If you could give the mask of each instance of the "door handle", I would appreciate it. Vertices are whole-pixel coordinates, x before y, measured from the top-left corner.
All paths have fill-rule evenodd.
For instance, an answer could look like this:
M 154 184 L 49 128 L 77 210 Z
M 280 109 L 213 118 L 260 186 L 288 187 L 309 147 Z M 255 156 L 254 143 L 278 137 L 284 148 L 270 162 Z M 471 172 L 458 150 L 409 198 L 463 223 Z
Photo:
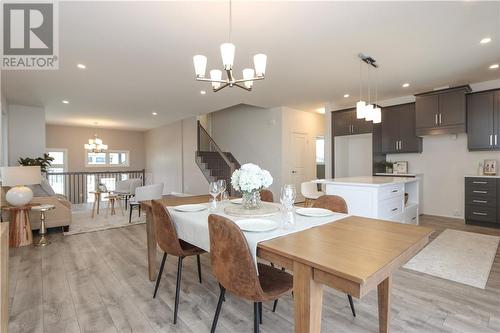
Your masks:
M 490 138 L 489 143 L 491 147 L 492 144 L 492 135 L 490 135 Z
M 399 141 L 399 147 L 401 151 L 402 149 L 402 140 Z
M 497 145 L 497 134 L 495 134 L 494 137 L 494 144 Z
M 438 125 L 438 115 L 436 112 L 435 117 L 435 124 Z
M 292 169 L 292 174 L 294 174 L 298 172 L 294 170 L 293 171 Z
M 443 114 L 439 113 L 439 124 L 442 124 L 442 115 Z

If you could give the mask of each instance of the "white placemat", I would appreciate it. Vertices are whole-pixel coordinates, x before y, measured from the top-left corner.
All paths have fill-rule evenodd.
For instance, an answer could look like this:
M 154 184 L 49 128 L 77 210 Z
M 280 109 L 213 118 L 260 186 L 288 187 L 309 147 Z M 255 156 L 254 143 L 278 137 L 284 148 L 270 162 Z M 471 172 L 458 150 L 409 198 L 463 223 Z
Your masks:
M 178 237 L 208 252 L 210 251 L 210 246 L 208 226 L 208 215 L 215 214 L 223 216 L 233 221 L 243 219 L 224 214 L 224 205 L 215 212 L 211 212 L 208 210 L 197 212 L 178 212 L 171 207 L 167 207 L 176 229 Z M 350 215 L 337 213 L 331 216 L 323 217 L 307 217 L 294 214 L 295 220 L 295 225 L 285 229 L 283 226 L 283 216 L 280 212 L 279 214 L 265 218 L 280 222 L 280 228 L 267 232 L 243 232 L 245 236 L 255 262 L 257 265 L 257 259 L 256 255 L 258 243 L 275 238 L 301 231 L 317 226 L 336 221 L 347 217 Z

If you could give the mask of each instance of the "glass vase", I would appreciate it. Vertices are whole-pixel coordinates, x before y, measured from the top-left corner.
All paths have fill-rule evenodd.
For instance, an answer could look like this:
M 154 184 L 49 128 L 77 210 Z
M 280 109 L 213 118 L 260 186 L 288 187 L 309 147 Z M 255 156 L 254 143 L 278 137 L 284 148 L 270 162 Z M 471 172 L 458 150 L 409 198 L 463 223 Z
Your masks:
M 243 192 L 242 199 L 242 203 L 244 208 L 247 209 L 255 209 L 259 208 L 261 204 L 260 191 L 254 191 L 250 192 Z

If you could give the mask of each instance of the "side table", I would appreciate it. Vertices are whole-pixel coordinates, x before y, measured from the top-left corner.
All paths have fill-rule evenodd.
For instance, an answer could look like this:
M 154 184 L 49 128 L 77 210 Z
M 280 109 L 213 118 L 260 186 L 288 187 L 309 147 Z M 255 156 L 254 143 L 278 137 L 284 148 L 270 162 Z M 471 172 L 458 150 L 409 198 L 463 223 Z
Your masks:
M 39 205 L 37 204 L 28 204 L 26 205 L 17 207 L 15 206 L 4 206 L 0 209 L 10 212 L 11 217 L 9 235 L 9 247 L 14 248 L 29 245 L 33 243 L 33 239 L 31 227 L 29 217 L 29 212 L 33 206 Z
M 45 221 L 45 212 L 51 210 L 55 209 L 55 206 L 50 204 L 45 204 L 43 205 L 34 206 L 31 208 L 33 211 L 37 211 L 40 212 L 40 227 L 39 232 L 40 238 L 36 246 L 46 246 L 50 244 L 50 242 L 46 237 L 47 233 Z
M 124 214 L 123 209 L 121 205 L 121 201 L 123 198 L 123 196 L 119 194 L 110 193 L 108 196 L 108 205 L 106 213 L 106 217 L 107 219 L 109 212 L 110 214 L 111 212 L 111 216 L 116 215 L 115 204 L 116 203 L 117 203 L 123 217 Z

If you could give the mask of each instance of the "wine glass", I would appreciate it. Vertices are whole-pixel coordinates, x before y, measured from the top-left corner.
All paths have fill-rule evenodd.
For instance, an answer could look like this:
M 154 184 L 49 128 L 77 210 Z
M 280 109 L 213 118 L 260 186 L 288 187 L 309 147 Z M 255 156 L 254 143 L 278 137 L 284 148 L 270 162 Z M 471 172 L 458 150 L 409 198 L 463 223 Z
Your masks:
M 223 194 L 226 190 L 226 181 L 225 179 L 221 179 L 217 181 L 217 182 L 219 189 L 219 194 L 221 194 L 221 202 L 222 200 L 222 192 Z
M 296 190 L 294 185 L 292 184 L 286 184 L 282 187 L 281 192 L 280 201 L 284 208 L 288 210 L 291 210 L 296 198 Z
M 210 182 L 209 187 L 209 192 L 210 194 L 213 198 L 211 202 L 213 207 L 211 208 L 216 208 L 216 197 L 218 196 L 219 192 L 219 183 L 216 181 L 212 182 Z

